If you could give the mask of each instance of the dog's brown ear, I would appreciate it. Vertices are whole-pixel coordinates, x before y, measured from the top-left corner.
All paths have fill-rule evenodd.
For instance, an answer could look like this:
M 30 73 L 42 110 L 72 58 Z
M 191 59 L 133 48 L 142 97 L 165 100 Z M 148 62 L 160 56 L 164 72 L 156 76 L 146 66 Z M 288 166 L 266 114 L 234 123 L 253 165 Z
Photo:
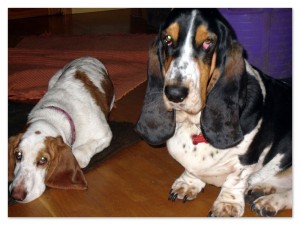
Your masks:
M 219 70 L 221 75 L 208 95 L 206 105 L 201 115 L 201 129 L 204 136 L 209 143 L 220 149 L 224 149 L 237 145 L 243 138 L 243 134 L 240 122 L 240 109 L 243 99 L 243 90 L 245 83 L 245 64 L 243 54 L 243 49 L 240 44 L 233 40 L 228 48 L 225 55 L 219 54 L 224 62 L 220 64 Z
M 20 142 L 23 135 L 23 133 L 20 133 L 20 134 L 13 136 L 9 137 L 8 144 L 8 181 L 12 181 L 14 178 L 15 161 L 15 157 L 14 150 L 16 149 Z
M 55 138 L 51 137 L 47 137 L 45 141 L 45 145 L 47 146 L 47 150 L 49 151 L 50 157 L 47 174 L 45 180 L 45 184 L 49 187 L 63 189 L 77 189 L 82 190 L 87 189 L 87 182 L 83 173 L 77 162 L 76 158 L 73 156 L 71 148 L 66 144 L 65 144 L 60 136 Z
M 139 135 L 150 144 L 155 145 L 159 145 L 164 143 L 171 137 L 172 137 L 175 131 L 175 116 L 174 111 L 167 111 L 164 104 L 163 99 L 164 78 L 162 74 L 162 55 L 161 51 L 162 47 L 160 42 L 158 38 L 157 38 L 150 49 L 149 53 L 148 68 L 148 72 L 147 87 L 142 112 L 136 126 L 136 130 Z

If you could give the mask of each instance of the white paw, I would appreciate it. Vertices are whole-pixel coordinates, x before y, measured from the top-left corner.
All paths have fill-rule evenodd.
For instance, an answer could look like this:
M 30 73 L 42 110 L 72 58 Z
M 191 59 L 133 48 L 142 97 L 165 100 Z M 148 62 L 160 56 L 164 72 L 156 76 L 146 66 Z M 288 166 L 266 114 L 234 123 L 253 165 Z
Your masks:
M 278 201 L 276 205 L 272 195 L 266 195 L 268 196 L 263 196 L 255 200 L 253 204 L 251 206 L 251 210 L 256 212 L 258 215 L 262 216 L 266 216 L 270 217 L 271 216 L 275 216 L 279 210 L 275 207 L 278 206 Z
M 188 200 L 192 200 L 196 198 L 199 192 L 203 189 L 204 185 L 202 181 L 200 184 L 200 186 L 198 182 L 192 182 L 186 183 L 188 182 L 183 181 L 179 178 L 173 184 L 169 194 L 169 200 L 175 201 L 178 197 L 178 199 L 183 199 L 184 202 Z
M 244 213 L 244 205 L 238 203 L 224 202 L 216 201 L 213 206 L 213 207 L 209 213 L 209 216 L 212 217 L 241 217 Z

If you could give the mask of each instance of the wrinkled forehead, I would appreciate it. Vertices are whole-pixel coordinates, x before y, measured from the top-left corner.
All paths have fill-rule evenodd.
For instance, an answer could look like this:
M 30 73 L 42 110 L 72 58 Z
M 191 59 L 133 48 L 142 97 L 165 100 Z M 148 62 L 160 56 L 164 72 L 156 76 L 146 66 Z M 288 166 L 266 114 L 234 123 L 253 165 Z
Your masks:
M 208 38 L 213 34 L 217 35 L 218 31 L 217 27 L 217 23 L 218 17 L 214 14 L 214 10 L 210 10 L 206 9 L 207 10 L 187 9 L 177 9 L 172 11 L 168 17 L 165 22 L 161 27 L 161 34 L 162 36 L 166 35 L 170 35 L 178 47 L 184 43 L 188 37 L 188 33 L 190 38 L 196 45 L 201 43 Z

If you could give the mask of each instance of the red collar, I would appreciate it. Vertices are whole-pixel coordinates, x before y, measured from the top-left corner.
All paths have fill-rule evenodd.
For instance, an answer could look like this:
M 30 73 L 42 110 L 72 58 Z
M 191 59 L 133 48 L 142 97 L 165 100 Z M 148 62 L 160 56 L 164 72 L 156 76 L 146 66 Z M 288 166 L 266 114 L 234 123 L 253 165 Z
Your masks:
M 197 134 L 199 135 L 194 134 L 196 135 L 192 135 L 192 138 L 191 136 L 193 144 L 196 145 L 199 143 L 209 143 L 207 141 L 202 134 Z
M 71 147 L 74 143 L 76 138 L 75 125 L 69 113 L 68 113 L 64 110 L 56 106 L 47 106 L 43 108 L 47 108 L 52 109 L 62 112 L 65 115 L 69 122 L 71 129 L 71 135 L 70 139 L 71 141 L 70 145 Z

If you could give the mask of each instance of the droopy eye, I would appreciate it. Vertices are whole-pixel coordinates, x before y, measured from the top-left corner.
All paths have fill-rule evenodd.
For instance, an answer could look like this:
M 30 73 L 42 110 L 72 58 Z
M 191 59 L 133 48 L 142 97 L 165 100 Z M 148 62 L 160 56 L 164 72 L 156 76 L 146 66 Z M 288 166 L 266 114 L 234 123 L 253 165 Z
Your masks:
M 39 165 L 43 165 L 47 163 L 48 161 L 48 159 L 46 157 L 42 156 L 37 163 Z
M 21 151 L 17 151 L 16 153 L 15 151 L 15 158 L 17 161 L 21 161 L 22 157 L 22 152 Z
M 208 39 L 205 40 L 202 45 L 203 49 L 206 50 L 212 45 L 212 40 L 208 38 Z
M 164 39 L 164 43 L 169 47 L 173 45 L 173 43 L 172 36 L 168 34 L 167 34 Z

